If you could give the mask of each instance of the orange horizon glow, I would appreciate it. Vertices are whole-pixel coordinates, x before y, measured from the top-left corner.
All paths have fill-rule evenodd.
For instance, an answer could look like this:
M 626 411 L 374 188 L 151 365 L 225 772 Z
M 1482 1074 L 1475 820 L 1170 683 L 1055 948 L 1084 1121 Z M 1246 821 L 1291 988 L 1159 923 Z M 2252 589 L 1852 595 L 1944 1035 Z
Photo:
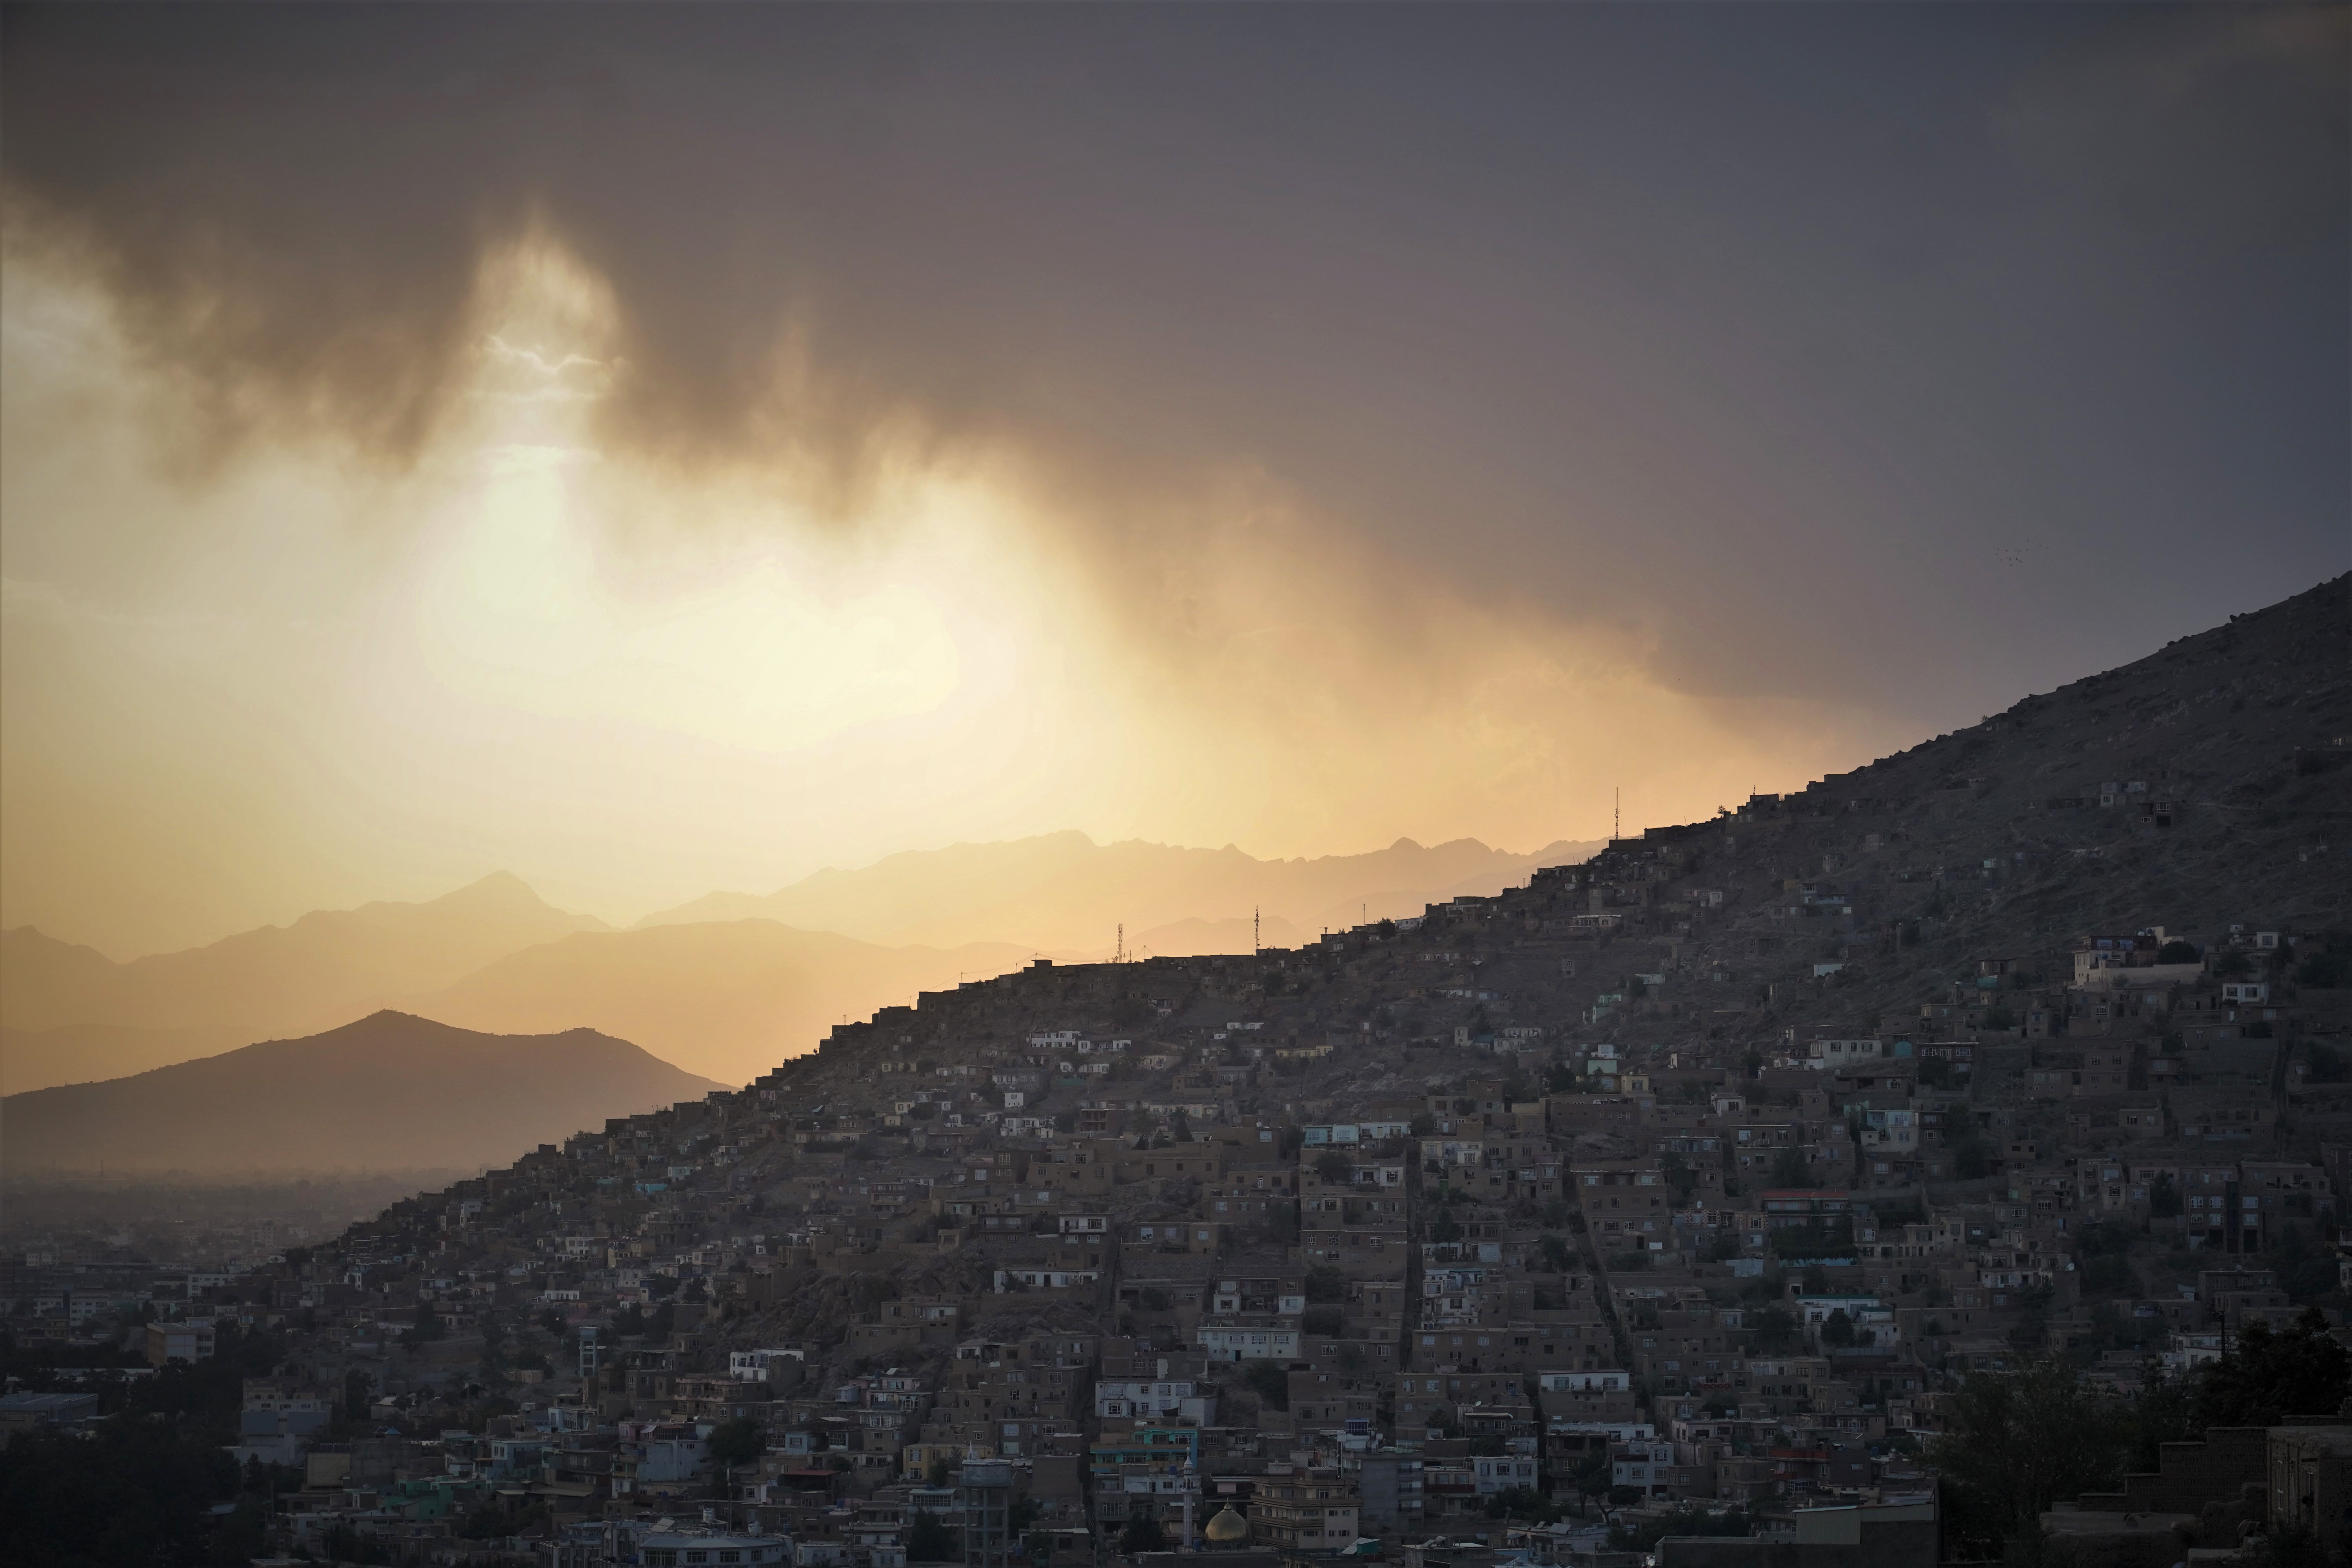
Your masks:
M 618 922 L 718 888 L 765 891 L 822 865 L 856 866 L 896 850 L 1061 830 L 1301 857 L 1469 837 L 1519 849 L 1608 832 L 1612 788 L 1622 787 L 1631 827 L 1685 819 L 1859 762 L 1906 739 L 1889 716 L 1817 702 L 1711 700 L 1679 691 L 1652 667 L 1644 636 L 1426 581 L 1249 464 L 1202 475 L 1187 494 L 1139 485 L 1126 527 L 1173 517 L 1169 547 L 1107 560 L 1094 543 L 1104 493 L 1057 489 L 1054 456 L 1009 437 L 943 447 L 875 431 L 872 471 L 847 499 L 810 478 L 780 412 L 775 461 L 648 454 L 600 435 L 599 413 L 630 372 L 607 284 L 555 237 L 535 233 L 488 255 L 476 281 L 471 358 L 427 437 L 402 462 L 373 460 L 307 426 L 202 464 L 173 442 L 194 416 L 172 374 L 136 353 L 102 294 L 33 252 L 16 256 L 5 277 L 8 395 L 0 499 L 11 529 L 5 920 L 126 958 L 375 898 L 428 898 L 492 869 L 512 869 L 556 903 Z

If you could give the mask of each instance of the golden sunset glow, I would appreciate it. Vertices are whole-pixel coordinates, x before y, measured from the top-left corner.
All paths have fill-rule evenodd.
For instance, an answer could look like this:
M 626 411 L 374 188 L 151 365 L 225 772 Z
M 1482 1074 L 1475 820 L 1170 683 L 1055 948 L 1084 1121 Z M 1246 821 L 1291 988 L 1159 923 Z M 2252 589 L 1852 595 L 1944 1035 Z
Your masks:
M 1863 762 L 2227 607 L 2270 602 L 2339 554 L 2341 374 L 2297 300 L 2334 298 L 2339 26 L 2310 14 L 2089 26 L 2074 53 L 1941 19 L 1725 21 L 1720 58 L 1657 19 L 1541 11 L 1459 29 L 1400 11 L 1366 28 L 1297 16 L 1246 49 L 1202 17 L 828 24 L 790 9 L 657 25 L 647 13 L 258 21 L 196 12 L 135 47 L 65 12 L 26 13 L 6 113 L 0 489 L 6 602 L 0 918 L 126 958 L 375 898 L 428 898 L 499 869 L 607 921 L 914 849 L 1064 831 L 1299 858 L 1471 837 L 1517 851 L 1694 817 Z M 1744 51 L 1780 52 L 1911 142 L 1853 137 L 1769 75 L 1721 74 Z M 2215 269 L 2245 271 L 2248 321 L 2211 316 Z M 1944 84 L 1927 121 L 1906 116 L 1919 71 Z M 2220 518 L 2259 548 L 2209 548 Z
M 1206 473 L 1188 496 L 1142 498 L 1137 510 L 1182 529 L 1189 557 L 1142 587 L 1066 543 L 1084 532 L 1017 446 L 889 454 L 846 504 L 809 478 L 787 439 L 772 465 L 734 455 L 698 468 L 604 442 L 598 416 L 626 368 L 584 267 L 542 238 L 485 263 L 467 380 L 414 461 L 394 468 L 317 438 L 257 444 L 216 460 L 181 447 L 171 378 L 136 361 L 97 296 L 32 256 L 7 270 L 10 368 L 5 504 L 29 557 L 60 563 L 9 581 L 8 614 L 25 653 L 73 691 L 24 706 L 11 784 L 47 830 L 11 837 L 10 900 L 121 956 L 382 889 L 414 896 L 509 864 L 551 893 L 620 921 L 715 886 L 759 887 L 899 848 L 1079 826 L 1098 837 L 1224 843 L 1276 857 L 1357 850 L 1411 833 L 1521 844 L 1605 831 L 1613 784 L 1639 816 L 1699 814 L 1870 744 L 1866 717 L 1795 702 L 1736 712 L 1671 690 L 1646 672 L 1639 640 L 1572 628 L 1528 606 L 1411 593 L 1403 574 L 1261 474 Z M 126 710 L 143 722 L 109 736 L 105 779 L 88 779 L 85 723 Z M 142 557 L 203 541 L 203 565 L 163 578 Z M 208 737 L 194 757 L 162 743 L 193 724 Z

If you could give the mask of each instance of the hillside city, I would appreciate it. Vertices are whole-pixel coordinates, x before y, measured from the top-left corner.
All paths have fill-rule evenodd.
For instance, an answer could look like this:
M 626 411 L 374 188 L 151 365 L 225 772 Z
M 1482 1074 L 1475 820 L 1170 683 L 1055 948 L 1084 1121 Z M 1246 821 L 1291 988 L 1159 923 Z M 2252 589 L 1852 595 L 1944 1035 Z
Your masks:
M 2212 1370 L 2293 1345 L 2327 1373 L 2253 1418 L 2151 1436 L 2121 1489 L 2061 1492 L 2024 1521 L 2136 1563 L 2237 1542 L 2251 1524 L 2331 1530 L 2352 1500 L 2352 1431 L 2339 1417 L 2352 1256 L 2338 1252 L 2337 1201 L 2352 1176 L 2352 941 L 2342 928 L 2343 855 L 2324 841 L 2352 778 L 2347 684 L 2316 685 L 2300 651 L 2341 616 L 2342 583 L 1866 768 L 1689 825 L 1646 829 L 1509 889 L 1252 954 L 1031 966 L 851 1021 L 742 1089 L 608 1122 L 302 1246 L 289 1235 L 243 1272 L 29 1252 L 7 1261 L 11 1433 L 100 1422 L 118 1410 L 233 1402 L 250 1556 L 357 1562 L 900 1568 L 911 1562 L 1095 1565 L 1206 1549 L 1264 1566 L 1346 1557 L 1445 1568 L 1663 1561 L 1905 1563 L 1989 1557 L 1987 1527 L 1956 1516 L 1938 1466 L 1984 1375 L 2063 1364 L 2087 1393 L 2150 1412 Z

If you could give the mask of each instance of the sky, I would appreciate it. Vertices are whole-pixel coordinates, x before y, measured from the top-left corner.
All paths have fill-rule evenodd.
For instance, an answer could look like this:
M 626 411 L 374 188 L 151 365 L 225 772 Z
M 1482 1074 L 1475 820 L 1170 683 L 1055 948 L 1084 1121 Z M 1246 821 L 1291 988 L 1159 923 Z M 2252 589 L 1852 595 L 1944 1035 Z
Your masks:
M 1297 857 L 1470 836 L 1519 850 L 1687 818 L 1860 763 L 2341 573 L 2351 549 L 2346 10 L 2160 6 L 215 7 L 0 10 L 0 917 L 128 958 L 372 898 L 427 898 L 499 868 L 608 920 L 911 848 L 1066 829 Z

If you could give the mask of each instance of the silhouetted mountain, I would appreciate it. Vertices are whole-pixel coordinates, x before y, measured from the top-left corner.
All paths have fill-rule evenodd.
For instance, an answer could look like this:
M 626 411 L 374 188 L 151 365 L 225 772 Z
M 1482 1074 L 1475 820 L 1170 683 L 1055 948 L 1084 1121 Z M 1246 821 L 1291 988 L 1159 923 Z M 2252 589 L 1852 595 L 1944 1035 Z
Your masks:
M 1025 839 L 898 854 L 857 870 L 825 869 L 765 897 L 722 892 L 645 918 L 638 927 L 758 917 L 887 944 L 1006 942 L 1045 949 L 1109 955 L 1119 923 L 1131 934 L 1183 921 L 1248 923 L 1255 910 L 1307 935 L 1380 918 L 1419 915 L 1426 904 L 1466 894 L 1492 895 L 1541 866 L 1580 861 L 1601 846 L 1560 842 L 1524 856 L 1491 848 L 1471 838 L 1427 847 L 1404 838 L 1375 853 L 1303 859 L 1259 860 L 1232 846 L 1213 851 L 1130 841 L 1103 846 L 1075 830 Z
M 401 1006 L 470 1026 L 547 1032 L 587 1026 L 616 1031 L 693 1068 L 740 1080 L 811 1046 L 832 1023 L 963 978 L 1001 972 L 1042 951 L 1067 960 L 1109 956 L 1123 922 L 1130 953 L 1246 952 L 1255 911 L 1266 946 L 1289 945 L 1365 917 L 1418 914 L 1426 903 L 1500 890 L 1539 865 L 1580 859 L 1595 846 L 1561 843 L 1519 856 L 1465 839 L 1428 848 L 1405 839 L 1372 854 L 1283 861 L 1135 842 L 1101 847 L 1071 831 L 1035 838 L 897 855 L 858 871 L 824 870 L 767 898 L 719 893 L 647 918 L 626 934 L 549 905 L 518 879 L 501 872 L 433 901 L 317 912 L 199 948 L 120 963 L 26 926 L 0 934 L 0 1026 L 7 1029 L 5 1093 L 100 1080 L 230 1048 L 257 1037 L 305 1034 L 379 1007 Z
M 43 1031 L 91 1024 L 138 1029 L 226 1030 L 243 1038 L 310 1032 L 445 985 L 509 952 L 574 932 L 604 929 L 601 921 L 556 910 L 512 875 L 499 873 L 428 903 L 374 902 L 352 910 L 310 912 L 284 927 L 262 927 L 195 949 L 115 963 L 91 950 L 58 942 L 28 927 L 9 931 L 0 942 L 0 1023 L 13 1030 Z M 61 1082 L 91 1076 L 67 1067 Z
M 250 1042 L 250 1034 L 235 1026 L 150 1028 L 99 1024 L 79 1024 L 36 1031 L 0 1026 L 0 1096 L 72 1083 L 94 1082 L 133 1075 L 171 1064 L 216 1054 Z
M 12 1174 L 75 1171 L 193 1173 L 482 1168 L 615 1117 L 699 1097 L 720 1086 L 680 1070 L 625 1041 L 582 1028 L 541 1037 L 480 1034 L 385 1010 L 310 1038 L 270 1041 L 115 1080 L 48 1089 L 0 1100 L 5 1169 Z
M 584 1025 L 625 1036 L 681 1066 L 739 1084 L 816 1044 L 835 1023 L 912 999 L 916 993 L 1001 973 L 1029 961 L 1032 949 L 984 942 L 955 948 L 882 947 L 831 933 L 796 930 L 770 921 L 748 920 L 575 935 L 512 954 L 416 1004 L 422 1012 L 468 1027 L 524 1032 Z

